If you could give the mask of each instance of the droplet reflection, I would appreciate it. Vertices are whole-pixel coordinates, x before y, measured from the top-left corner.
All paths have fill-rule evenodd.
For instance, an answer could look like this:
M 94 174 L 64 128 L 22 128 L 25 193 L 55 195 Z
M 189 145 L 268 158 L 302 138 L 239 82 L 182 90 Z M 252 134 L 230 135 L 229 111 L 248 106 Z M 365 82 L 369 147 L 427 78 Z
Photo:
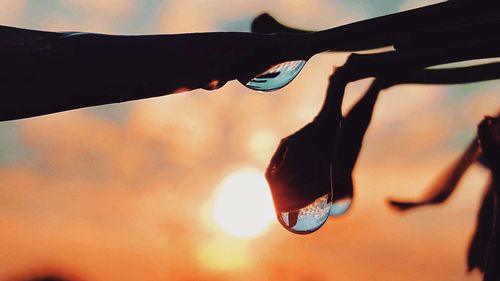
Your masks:
M 329 194 L 325 194 L 317 199 L 313 202 L 307 206 L 298 210 L 287 212 L 278 212 L 278 219 L 283 226 L 288 230 L 295 233 L 302 234 L 307 234 L 313 232 L 321 227 L 325 222 L 329 216 L 332 203 L 328 200 L 331 198 Z
M 333 202 L 330 209 L 330 213 L 328 213 L 332 216 L 340 216 L 346 213 L 349 209 L 352 203 L 352 198 L 348 197 L 346 198 L 344 198 L 334 201 Z
M 264 91 L 272 91 L 277 90 L 285 86 L 291 82 L 299 73 L 302 69 L 306 62 L 305 60 L 296 60 L 292 61 L 289 61 L 277 64 L 271 67 L 262 73 L 248 81 L 242 82 L 240 79 L 239 81 L 247 87 L 253 90 Z

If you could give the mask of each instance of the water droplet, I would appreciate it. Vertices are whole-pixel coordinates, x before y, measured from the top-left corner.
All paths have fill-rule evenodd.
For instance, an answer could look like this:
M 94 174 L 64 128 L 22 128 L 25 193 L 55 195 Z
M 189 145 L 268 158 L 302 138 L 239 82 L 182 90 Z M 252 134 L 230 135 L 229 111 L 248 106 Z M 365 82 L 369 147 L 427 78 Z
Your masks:
M 329 216 L 330 212 L 331 205 L 330 198 L 331 198 L 330 194 L 326 194 L 316 199 L 316 200 L 302 209 L 286 212 L 278 212 L 278 219 L 283 226 L 288 230 L 295 233 L 302 234 L 307 234 L 313 232 L 321 227 L 325 222 Z
M 349 209 L 352 203 L 352 198 L 350 197 L 345 197 L 347 198 L 342 198 L 338 200 L 333 201 L 330 209 L 330 213 L 328 213 L 332 216 L 340 216 L 346 213 Z
M 299 73 L 302 69 L 306 62 L 305 60 L 296 60 L 280 63 L 275 65 L 253 78 L 248 81 L 243 82 L 239 80 L 242 84 L 249 88 L 253 90 L 264 91 L 274 91 L 279 89 L 285 86 L 291 82 Z

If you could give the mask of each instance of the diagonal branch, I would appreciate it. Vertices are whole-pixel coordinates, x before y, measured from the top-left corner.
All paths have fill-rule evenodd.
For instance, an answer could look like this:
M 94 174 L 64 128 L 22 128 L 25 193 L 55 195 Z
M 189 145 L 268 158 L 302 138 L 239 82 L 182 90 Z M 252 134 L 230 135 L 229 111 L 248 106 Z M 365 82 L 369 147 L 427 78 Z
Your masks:
M 465 172 L 478 157 L 478 143 L 476 137 L 470 144 L 464 153 L 440 175 L 428 189 L 421 199 L 413 201 L 389 200 L 390 205 L 395 208 L 402 211 L 425 205 L 430 205 L 443 203 L 453 192 L 456 188 L 460 180 Z

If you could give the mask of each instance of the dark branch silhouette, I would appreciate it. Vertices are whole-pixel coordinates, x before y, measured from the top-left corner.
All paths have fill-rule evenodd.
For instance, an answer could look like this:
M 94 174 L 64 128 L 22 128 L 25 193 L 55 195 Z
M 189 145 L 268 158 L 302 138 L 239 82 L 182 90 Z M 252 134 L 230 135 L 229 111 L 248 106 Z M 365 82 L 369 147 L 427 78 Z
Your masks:
M 59 33 L 27 30 L 10 27 L 0 27 L 1 92 L 0 121 L 23 118 L 83 107 L 141 99 L 199 88 L 215 89 L 232 80 L 248 81 L 273 65 L 290 60 L 306 60 L 317 53 L 330 50 L 342 51 L 363 50 L 394 45 L 402 51 L 421 45 L 435 46 L 430 40 L 446 40 L 446 44 L 463 44 L 462 54 L 472 54 L 461 59 L 480 58 L 498 56 L 499 51 L 497 33 L 475 33 L 477 26 L 496 30 L 500 16 L 500 5 L 495 1 L 485 1 L 478 5 L 469 1 L 449 1 L 421 8 L 349 24 L 319 32 L 296 32 L 292 34 L 279 33 L 270 35 L 251 33 L 207 33 L 164 35 L 121 36 L 72 32 Z M 478 52 L 466 52 L 467 45 Z
M 468 147 L 464 153 L 437 178 L 436 182 L 429 187 L 422 199 L 413 201 L 389 200 L 390 205 L 400 210 L 406 210 L 424 205 L 439 204 L 443 203 L 453 193 L 464 173 L 476 159 L 478 156 L 478 150 L 479 146 L 476 137 Z
M 500 205 L 500 117 L 493 118 L 491 117 L 485 117 L 478 127 L 478 134 L 479 142 L 488 166 L 492 174 L 492 187 L 494 195 L 493 203 L 494 201 L 492 220 L 490 223 L 491 232 L 488 241 L 488 245 L 485 258 L 484 280 L 487 281 L 500 280 L 500 267 L 498 266 L 500 263 Z
M 426 83 L 444 84 L 467 81 L 471 82 L 484 80 L 481 73 L 488 75 L 494 68 L 480 66 L 463 68 L 465 77 L 458 75 L 455 69 L 440 69 L 428 70 L 420 68 L 416 70 L 406 70 L 406 65 L 398 69 L 386 68 L 387 64 L 380 60 L 378 55 L 352 55 L 345 65 L 337 69 L 330 79 L 330 83 L 323 107 L 314 120 L 294 134 L 282 140 L 267 169 L 266 176 L 270 185 L 277 212 L 296 210 L 308 205 L 317 198 L 328 193 L 332 184 L 336 192 L 336 198 L 340 199 L 346 196 L 352 196 L 352 172 L 360 152 L 364 135 L 369 125 L 377 97 L 380 90 L 406 82 L 414 83 L 415 79 L 404 80 L 400 78 L 407 73 L 420 81 L 424 78 L 430 79 Z M 341 115 L 341 107 L 345 86 L 349 82 L 372 76 L 377 77 L 363 98 L 356 104 L 344 119 Z M 431 201 L 442 201 L 451 193 L 461 175 L 452 169 L 451 173 L 455 178 L 445 178 L 443 183 L 438 184 L 440 190 L 432 191 Z M 466 163 L 459 162 L 457 169 L 464 170 L 476 156 L 477 146 L 472 145 L 469 152 L 463 157 Z M 396 61 L 400 58 L 397 53 L 381 54 L 389 59 L 392 64 L 397 65 Z M 371 69 L 374 74 L 366 73 L 360 75 L 358 69 Z M 330 166 L 333 166 L 333 182 L 330 186 Z M 500 78 L 500 73 L 494 72 L 493 78 Z M 371 59 L 374 56 L 378 56 L 375 65 Z M 401 56 L 403 62 L 409 56 Z M 441 190 L 443 186 L 447 187 L 445 191 Z
M 498 57 L 496 39 L 486 36 L 476 36 L 470 32 L 475 29 L 469 26 L 468 32 L 474 39 L 469 42 L 457 42 L 456 30 L 438 45 L 421 45 L 417 48 L 412 48 L 410 44 L 400 43 L 396 51 L 362 55 L 352 54 L 345 65 L 338 69 L 332 77 L 323 108 L 314 121 L 281 142 L 266 171 L 266 177 L 270 185 L 277 212 L 289 211 L 298 215 L 300 209 L 310 205 L 317 198 L 328 191 L 328 179 L 330 179 L 331 192 L 330 199 L 332 203 L 345 196 L 353 197 L 353 186 L 352 173 L 361 149 L 364 135 L 369 125 L 377 97 L 380 90 L 399 84 L 457 84 L 500 79 L 500 63 L 489 63 L 465 67 L 437 69 L 427 69 L 429 66 L 477 58 Z M 497 267 L 500 260 L 500 238 L 496 226 L 500 217 L 498 204 L 493 204 L 493 191 L 488 191 L 484 198 L 474 236 L 469 249 L 468 260 L 468 269 L 477 268 L 485 272 L 484 280 L 498 280 L 499 275 Z M 452 194 L 464 172 L 479 156 L 477 139 L 475 139 L 464 154 L 449 168 L 431 188 L 422 200 L 414 202 L 392 201 L 392 205 L 400 209 L 406 209 L 422 205 L 442 203 Z M 341 117 L 340 109 L 345 86 L 350 82 L 369 77 L 376 78 L 364 97 L 357 103 L 345 118 Z M 498 124 L 496 130 L 489 129 L 490 144 L 497 141 L 489 155 L 498 161 L 500 157 L 498 153 L 499 133 Z M 428 33 L 420 33 L 417 38 L 437 38 L 438 32 L 434 34 Z M 333 167 L 333 177 L 328 178 L 328 167 Z M 493 180 L 491 190 L 498 189 L 497 181 Z M 295 233 L 292 225 L 288 224 L 284 227 Z M 326 147 L 325 142 L 330 143 L 332 147 Z M 492 30 L 497 30 L 496 22 Z M 310 231 L 319 229 L 320 225 Z M 477 26 L 488 26 L 481 23 Z
M 447 41 L 447 43 L 469 40 L 469 36 L 479 37 L 491 31 L 493 35 L 498 29 L 498 23 L 499 17 L 497 13 L 499 8 L 498 3 L 489 0 L 483 1 L 479 4 L 472 1 L 458 1 L 444 2 L 408 11 L 342 26 L 336 29 L 337 34 L 332 32 L 330 36 L 323 39 L 328 42 L 336 42 L 337 47 L 330 50 L 339 51 L 357 51 L 397 45 L 408 48 L 426 46 L 437 44 Z M 257 33 L 272 34 L 276 33 L 295 34 L 314 33 L 316 32 L 290 27 L 282 24 L 270 15 L 264 13 L 254 19 L 250 30 Z M 486 28 L 480 35 L 477 31 Z M 343 41 L 340 45 L 337 41 Z
M 494 197 L 493 182 L 490 183 L 483 196 L 481 206 L 477 216 L 476 228 L 469 246 L 467 260 L 468 270 L 471 271 L 476 268 L 483 272 L 484 272 L 489 239 L 492 229 L 494 201 Z
M 2 82 L 0 88 L 2 99 L 0 106 L 0 120 L 16 119 L 82 107 L 134 100 L 167 94 L 189 89 L 221 87 L 226 81 L 258 73 L 270 65 L 286 60 L 302 58 L 299 50 L 285 47 L 294 43 L 296 39 L 286 35 L 267 36 L 248 33 L 219 33 L 139 36 L 118 36 L 82 33 L 54 33 L 30 31 L 5 27 L 0 27 L 0 53 Z

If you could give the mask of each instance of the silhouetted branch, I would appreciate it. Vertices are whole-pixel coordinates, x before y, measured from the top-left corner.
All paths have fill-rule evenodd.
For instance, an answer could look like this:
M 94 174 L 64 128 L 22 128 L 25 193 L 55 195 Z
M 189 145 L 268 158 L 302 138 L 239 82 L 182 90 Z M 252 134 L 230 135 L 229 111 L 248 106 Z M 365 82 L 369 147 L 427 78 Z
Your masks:
M 462 59 L 470 54 L 471 46 L 465 45 L 423 51 L 419 50 L 401 53 L 396 51 L 383 53 L 363 55 L 351 55 L 344 66 L 338 68 L 331 77 L 324 104 L 316 119 L 294 134 L 282 140 L 266 171 L 266 177 L 270 185 L 277 212 L 287 212 L 303 208 L 325 194 L 335 191 L 331 197 L 332 202 L 343 197 L 352 197 L 353 193 L 352 173 L 360 151 L 364 135 L 369 125 L 376 100 L 380 90 L 402 83 L 413 82 L 442 84 L 481 81 L 487 78 L 498 78 L 498 63 L 470 67 L 428 70 L 423 67 Z M 406 208 L 424 204 L 435 204 L 444 201 L 453 191 L 463 173 L 477 157 L 477 143 L 473 142 L 466 153 L 449 170 L 422 201 L 414 202 L 393 202 L 397 207 Z M 353 108 L 346 118 L 342 117 L 340 109 L 346 86 L 349 82 L 368 77 L 377 77 L 365 95 Z M 478 51 L 483 55 L 493 50 L 488 47 Z M 404 79 L 407 74 L 410 78 Z
M 200 88 L 213 89 L 220 87 L 230 80 L 246 81 L 275 64 L 290 60 L 306 60 L 318 52 L 330 50 L 344 51 L 360 50 L 396 45 L 404 51 L 418 45 L 427 51 L 419 58 L 433 58 L 429 65 L 439 64 L 440 60 L 431 55 L 444 56 L 442 61 L 457 61 L 466 59 L 498 56 L 499 43 L 495 32 L 484 33 L 470 32 L 479 27 L 495 30 L 500 16 L 500 5 L 495 1 L 485 1 L 478 5 L 470 1 L 449 1 L 421 8 L 358 22 L 318 32 L 288 34 L 208 33 L 165 35 L 123 36 L 69 32 L 63 33 L 35 31 L 0 26 L 0 54 L 2 83 L 0 87 L 3 96 L 0 105 L 0 120 L 11 120 L 89 106 L 120 102 L 169 94 L 176 92 Z M 445 48 L 442 37 L 446 44 L 459 45 L 464 48 Z M 410 66 L 418 61 L 410 61 Z
M 493 184 L 494 200 L 492 228 L 489 241 L 486 262 L 484 280 L 487 281 L 500 280 L 500 267 L 498 266 L 500 263 L 500 213 L 500 118 L 485 117 L 485 119 L 479 124 L 478 131 L 478 136 L 482 150 L 493 176 Z
M 464 173 L 476 159 L 478 155 L 478 145 L 476 137 L 467 148 L 467 149 L 453 164 L 448 167 L 428 189 L 422 199 L 414 201 L 389 200 L 390 205 L 401 211 L 424 205 L 441 204 L 453 193 Z
M 489 63 L 478 65 L 463 67 L 436 69 L 422 69 L 403 73 L 397 77 L 393 76 L 391 79 L 391 83 L 398 84 L 460 84 L 500 79 L 500 62 L 495 62 L 493 63 Z
M 488 244 L 492 231 L 492 227 L 494 207 L 494 197 L 493 182 L 491 181 L 483 196 L 481 206 L 477 216 L 477 221 L 475 231 L 471 240 L 468 252 L 467 259 L 468 270 L 471 271 L 475 268 L 479 269 L 483 273 L 485 269 L 486 256 L 488 249 Z
M 321 49 L 321 51 L 333 50 L 338 51 L 356 51 L 396 45 L 407 46 L 411 44 L 418 46 L 440 45 L 438 43 L 444 41 L 440 38 L 445 35 L 448 43 L 452 42 L 469 41 L 468 35 L 477 36 L 483 36 L 490 31 L 490 23 L 500 20 L 498 13 L 500 6 L 496 1 L 484 1 L 479 4 L 469 1 L 448 1 L 429 6 L 358 22 L 341 26 L 332 30 L 321 32 L 328 35 L 321 38 L 322 42 L 334 43 L 335 49 Z M 313 32 L 287 26 L 280 23 L 268 14 L 263 14 L 254 19 L 251 28 L 252 32 L 268 34 L 277 33 L 299 34 Z M 485 32 L 477 33 L 475 25 L 487 23 Z M 498 30 L 496 25 L 493 29 Z M 320 44 L 324 46 L 329 44 Z
M 5 27 L 0 27 L 0 59 L 2 63 L 0 68 L 2 101 L 0 105 L 0 121 L 27 117 L 76 108 L 133 100 L 173 93 L 180 90 L 203 88 L 216 88 L 222 86 L 227 81 L 259 73 L 270 65 L 290 59 L 303 59 L 303 49 L 288 47 L 300 45 L 296 42 L 301 38 L 285 35 L 260 35 L 248 33 L 213 33 L 137 36 L 118 36 L 82 33 L 63 33 L 41 32 Z

